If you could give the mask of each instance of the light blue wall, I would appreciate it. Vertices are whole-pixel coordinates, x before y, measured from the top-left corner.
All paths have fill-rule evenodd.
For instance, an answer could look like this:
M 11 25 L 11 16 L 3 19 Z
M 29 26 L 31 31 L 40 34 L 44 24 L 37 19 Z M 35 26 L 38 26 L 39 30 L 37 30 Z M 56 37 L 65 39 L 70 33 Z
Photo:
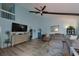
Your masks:
M 33 39 L 36 38 L 37 38 L 37 33 L 39 28 L 41 28 L 40 24 L 41 26 L 40 22 L 41 23 L 40 19 L 42 18 L 38 16 L 40 15 L 35 15 L 31 14 L 28 12 L 28 8 L 26 9 L 22 7 L 17 4 L 15 6 L 15 10 L 16 16 L 15 17 L 15 21 L 9 20 L 4 18 L 0 18 L 0 25 L 2 30 L 1 34 L 1 38 L 0 42 L 3 42 L 1 43 L 0 44 L 2 48 L 7 46 L 4 44 L 4 41 L 7 39 L 7 35 L 4 33 L 7 31 L 11 31 L 11 28 L 12 24 L 11 26 L 12 22 L 14 22 L 28 25 L 28 28 L 30 27 L 29 26 L 35 30 L 34 32 L 33 30 Z M 29 29 L 28 29 L 28 30 L 29 30 Z
M 11 26 L 12 22 L 15 22 L 28 25 L 28 28 L 29 26 L 35 30 L 34 32 L 33 30 L 33 40 L 35 37 L 36 39 L 38 35 L 37 35 L 39 27 L 40 28 L 42 28 L 42 33 L 49 33 L 50 31 L 50 26 L 57 25 L 59 25 L 59 32 L 64 33 L 62 34 L 66 34 L 66 31 L 65 26 L 69 24 L 70 25 L 72 25 L 76 27 L 77 33 L 78 31 L 78 26 L 77 28 L 79 17 L 75 16 L 67 16 L 53 15 L 45 15 L 41 16 L 40 14 L 34 14 L 27 12 L 31 9 L 28 9 L 29 7 L 28 5 L 26 10 L 25 8 L 24 8 L 20 6 L 17 4 L 16 4 L 15 8 L 16 16 L 16 20 L 15 21 L 9 20 L 2 18 L 0 18 L 0 24 L 2 31 L 0 34 L 1 34 L 0 37 L 1 35 L 0 39 L 1 37 L 0 41 L 0 45 L 2 48 L 6 46 L 6 45 L 2 43 L 6 40 L 4 39 L 7 39 L 7 35 L 4 33 L 9 30 L 10 32 L 11 30 Z M 27 29 L 29 30 L 29 28 Z
M 2 31 L 1 29 L 2 33 L 1 31 L 1 37 L 2 45 L 1 45 L 3 48 L 3 43 L 5 40 L 6 38 L 7 40 L 7 35 L 4 33 L 7 31 L 11 31 L 10 27 L 11 29 L 11 21 L 9 21 L 5 19 L 2 18 L 0 19 L 1 23 L 1 27 Z
M 65 16 L 61 15 L 44 15 L 44 18 L 42 22 L 43 22 L 43 28 L 42 26 L 43 33 L 50 33 L 50 26 L 59 25 L 59 32 L 63 34 L 66 34 L 66 30 L 65 26 L 70 25 L 75 27 L 76 29 L 76 34 L 78 34 L 78 23 L 79 17 L 77 16 L 69 16 L 63 15 Z
M 1 41 L 2 36 L 2 32 L 0 32 L 0 48 L 2 44 L 2 39 Z M 0 29 L 1 27 L 1 23 L 2 23 L 0 20 Z M 1 20 L 1 17 L 0 19 Z

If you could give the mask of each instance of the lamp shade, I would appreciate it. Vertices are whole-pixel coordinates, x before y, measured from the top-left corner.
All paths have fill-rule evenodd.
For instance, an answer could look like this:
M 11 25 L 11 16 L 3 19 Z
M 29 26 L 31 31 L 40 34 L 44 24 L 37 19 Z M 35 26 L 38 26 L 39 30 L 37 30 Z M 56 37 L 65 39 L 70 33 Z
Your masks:
M 56 29 L 53 31 L 58 32 L 58 28 L 54 28 Z
M 67 29 L 69 26 L 70 25 L 66 25 L 65 28 Z

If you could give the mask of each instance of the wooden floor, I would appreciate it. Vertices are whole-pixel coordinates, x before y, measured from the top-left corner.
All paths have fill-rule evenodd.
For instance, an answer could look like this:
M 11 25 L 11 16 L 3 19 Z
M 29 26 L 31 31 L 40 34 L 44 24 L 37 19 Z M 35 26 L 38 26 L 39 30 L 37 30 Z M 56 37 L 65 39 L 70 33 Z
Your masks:
M 38 40 L 34 40 L 30 42 L 27 42 L 17 45 L 13 47 L 5 48 L 4 49 L 0 49 L 0 56 L 46 56 L 46 55 L 51 55 L 50 53 L 51 53 L 52 50 L 52 53 L 53 53 L 52 49 L 50 49 L 48 50 L 48 48 L 50 48 L 53 47 L 54 49 L 55 47 L 53 45 L 56 44 L 54 41 L 50 42 L 50 46 L 48 45 L 49 44 Z M 59 41 L 57 42 L 58 46 L 57 49 L 55 49 L 56 50 L 58 49 L 58 47 L 60 48 L 63 49 L 61 48 L 62 46 L 60 45 L 61 47 L 59 47 L 59 44 L 58 44 Z M 53 43 L 54 42 L 54 44 L 52 45 L 51 43 Z M 57 54 L 60 52 L 61 53 L 60 51 Z M 54 54 L 51 54 L 54 55 Z M 51 50 L 51 51 L 50 50 Z M 62 54 L 61 55 L 62 55 Z
M 31 55 L 32 55 L 32 52 L 34 48 L 38 49 L 41 45 L 42 44 L 44 44 L 44 42 L 39 42 L 35 40 L 30 42 L 25 42 L 17 45 L 13 47 L 6 48 L 0 49 L 0 55 L 3 56 L 21 56 L 28 55 L 26 56 Z M 40 45 L 40 43 L 41 43 L 41 44 Z M 37 46 L 37 44 L 38 44 L 38 45 Z

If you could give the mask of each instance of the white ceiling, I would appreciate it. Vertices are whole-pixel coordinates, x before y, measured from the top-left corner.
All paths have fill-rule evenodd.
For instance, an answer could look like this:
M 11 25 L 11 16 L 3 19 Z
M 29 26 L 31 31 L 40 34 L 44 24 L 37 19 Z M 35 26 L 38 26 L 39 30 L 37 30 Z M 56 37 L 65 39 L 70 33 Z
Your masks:
M 34 7 L 36 7 L 40 8 L 40 6 L 42 6 L 46 5 L 47 6 L 45 10 L 47 11 L 54 12 L 59 12 L 72 13 L 79 13 L 79 3 L 42 3 L 44 4 L 40 3 L 20 3 L 19 5 L 25 8 L 31 10 L 29 11 L 35 10 Z

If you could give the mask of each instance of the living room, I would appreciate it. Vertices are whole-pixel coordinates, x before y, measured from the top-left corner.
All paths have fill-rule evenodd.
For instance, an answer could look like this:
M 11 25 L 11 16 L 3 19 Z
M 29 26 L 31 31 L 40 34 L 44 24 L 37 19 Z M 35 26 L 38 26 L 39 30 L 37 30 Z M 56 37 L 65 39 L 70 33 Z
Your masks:
M 0 2 L 0 45 L 1 51 L 6 48 L 13 48 L 9 46 L 13 45 L 12 46 L 16 45 L 17 47 L 17 42 L 16 43 L 12 41 L 11 44 L 7 44 L 6 41 L 8 39 L 15 39 L 15 37 L 16 36 L 19 34 L 19 35 L 22 35 L 23 34 L 22 40 L 25 36 L 23 35 L 27 34 L 30 35 L 27 33 L 31 30 L 30 29 L 34 30 L 32 32 L 32 40 L 31 42 L 36 40 L 40 40 L 42 39 L 37 39 L 38 37 L 38 33 L 40 28 L 41 30 L 41 35 L 44 34 L 48 35 L 49 36 L 50 34 L 54 34 L 56 33 L 65 35 L 67 34 L 66 29 L 67 31 L 67 27 L 71 26 L 75 28 L 75 33 L 78 37 L 79 31 L 78 33 L 79 27 L 79 20 L 78 20 L 79 18 L 77 13 L 79 12 L 78 8 L 79 10 L 78 4 L 79 6 L 79 4 L 71 3 L 73 4 L 65 3 L 67 4 L 63 3 L 65 4 L 57 3 L 46 3 L 48 4 L 44 3 L 14 3 L 16 4 L 10 3 L 12 4 L 7 3 L 3 3 L 1 4 Z M 44 7 L 45 6 L 46 6 L 44 11 L 53 12 L 60 13 L 58 14 L 45 14 L 42 12 L 43 13 L 39 12 L 38 14 L 36 13 L 32 13 L 28 11 L 37 11 L 35 12 L 39 11 L 35 9 L 39 8 L 37 9 L 41 10 L 40 9 Z M 13 28 L 12 26 L 14 26 L 13 23 L 21 25 L 25 25 L 26 26 L 26 30 L 24 31 L 19 31 L 15 29 L 13 31 L 12 27 Z M 9 32 L 10 33 L 9 37 L 7 34 L 5 34 Z M 7 9 L 10 8 L 11 6 L 12 11 Z M 28 54 L 22 54 L 25 55 L 31 55 L 27 53 Z M 27 37 L 28 37 L 28 41 L 30 40 L 28 36 Z M 22 37 L 20 36 L 19 40 Z M 18 44 L 18 45 L 22 45 L 20 44 Z M 12 35 L 16 35 L 14 36 Z M 34 42 L 33 44 L 35 44 Z M 41 53 L 40 55 L 42 55 Z M 52 44 L 52 41 L 51 42 Z

